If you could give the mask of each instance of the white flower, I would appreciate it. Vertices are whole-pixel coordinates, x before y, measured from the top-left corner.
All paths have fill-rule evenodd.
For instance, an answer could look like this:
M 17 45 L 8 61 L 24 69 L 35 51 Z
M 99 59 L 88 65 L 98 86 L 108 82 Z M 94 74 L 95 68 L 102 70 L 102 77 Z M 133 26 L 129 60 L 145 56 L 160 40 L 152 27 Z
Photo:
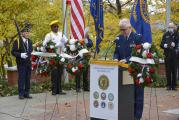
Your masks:
M 40 50 L 41 52 L 45 52 L 45 48 L 43 47 L 41 47 Z
M 137 76 L 138 78 L 142 77 L 142 74 L 140 72 Z
M 72 72 L 74 72 L 78 70 L 78 67 L 73 67 L 72 70 Z
M 53 49 L 54 47 L 54 45 L 50 45 L 50 48 Z
M 70 45 L 70 49 L 71 51 L 75 51 L 76 49 L 75 45 Z
M 144 57 L 142 58 L 147 58 L 147 51 L 143 51 L 142 56 Z
M 147 42 L 143 44 L 143 48 L 146 50 L 150 49 L 151 48 L 151 44 Z
M 61 62 L 65 62 L 65 58 L 61 58 L 60 62 L 61 60 Z
M 141 77 L 139 80 L 139 83 L 143 83 L 144 81 L 145 80 Z
M 70 45 L 74 45 L 77 40 L 73 39 L 70 39 L 69 43 Z
M 67 48 L 63 48 L 63 52 L 66 52 L 67 50 Z
M 37 47 L 37 51 L 40 51 L 40 47 Z

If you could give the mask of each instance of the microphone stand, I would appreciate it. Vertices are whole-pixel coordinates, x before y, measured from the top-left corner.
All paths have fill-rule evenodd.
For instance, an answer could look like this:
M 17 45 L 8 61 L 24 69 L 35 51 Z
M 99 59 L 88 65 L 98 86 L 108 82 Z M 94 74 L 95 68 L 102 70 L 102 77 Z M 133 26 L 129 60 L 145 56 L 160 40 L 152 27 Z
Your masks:
M 115 43 L 116 42 L 111 42 L 113 43 L 109 46 L 111 47 L 108 47 L 107 51 L 106 49 L 106 53 L 104 57 L 105 57 L 105 62 L 109 51 Z

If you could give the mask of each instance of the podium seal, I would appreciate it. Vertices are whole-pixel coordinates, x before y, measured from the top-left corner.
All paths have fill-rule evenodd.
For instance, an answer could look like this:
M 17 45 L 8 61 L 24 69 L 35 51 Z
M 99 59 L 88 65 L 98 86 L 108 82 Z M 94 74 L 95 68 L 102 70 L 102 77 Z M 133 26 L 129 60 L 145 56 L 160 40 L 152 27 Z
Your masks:
M 100 89 L 105 90 L 109 87 L 109 80 L 107 76 L 105 75 L 101 75 L 98 80 L 98 84 Z

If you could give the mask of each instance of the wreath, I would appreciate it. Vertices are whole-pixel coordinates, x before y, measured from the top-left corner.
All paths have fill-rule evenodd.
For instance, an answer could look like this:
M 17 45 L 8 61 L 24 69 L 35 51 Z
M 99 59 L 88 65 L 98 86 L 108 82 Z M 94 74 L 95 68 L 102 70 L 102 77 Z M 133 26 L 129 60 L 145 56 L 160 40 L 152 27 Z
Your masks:
M 57 66 L 59 64 L 63 65 L 66 69 L 67 72 L 75 76 L 80 74 L 85 70 L 86 70 L 89 63 L 90 57 L 90 55 L 85 44 L 84 40 L 79 40 L 81 41 L 74 39 L 70 39 L 66 44 L 64 48 L 63 49 L 62 48 L 63 54 L 57 54 L 57 48 L 54 43 L 50 41 L 45 48 L 44 46 L 43 48 L 42 44 L 37 44 L 34 46 L 34 50 L 37 52 L 48 53 L 54 53 L 55 55 L 55 57 L 51 57 L 43 58 L 37 55 L 32 55 L 32 69 L 36 71 L 38 75 L 48 75 L 53 67 Z
M 145 87 L 145 86 L 149 86 L 156 81 L 157 76 L 156 69 L 158 66 L 159 62 L 157 50 L 154 46 L 148 43 L 143 43 L 145 44 L 140 44 L 135 46 L 132 50 L 132 58 L 131 56 L 130 61 L 128 71 L 132 77 L 134 81 L 134 84 L 138 86 Z

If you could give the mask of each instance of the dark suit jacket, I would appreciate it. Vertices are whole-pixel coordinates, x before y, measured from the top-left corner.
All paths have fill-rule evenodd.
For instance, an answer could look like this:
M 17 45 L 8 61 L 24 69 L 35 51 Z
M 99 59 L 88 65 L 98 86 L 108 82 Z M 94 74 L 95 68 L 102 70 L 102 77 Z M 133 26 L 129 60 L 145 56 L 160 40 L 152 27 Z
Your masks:
M 32 43 L 32 42 L 29 38 L 28 41 L 28 48 L 26 49 L 25 45 L 22 39 L 20 39 L 19 42 L 19 49 L 18 46 L 18 41 L 16 40 L 13 45 L 11 53 L 12 53 L 12 55 L 16 57 L 16 61 L 17 65 L 31 65 L 31 54 L 33 50 Z M 21 53 L 27 53 L 28 57 L 26 59 L 22 59 L 21 57 Z
M 175 35 L 176 34 L 172 34 L 168 32 L 164 33 L 164 34 L 162 38 L 162 40 L 160 46 L 164 51 L 165 58 L 166 57 L 168 57 L 173 56 L 174 58 L 175 54 L 175 49 L 177 45 L 177 39 Z M 170 42 L 174 42 L 175 43 L 175 47 L 171 47 L 170 49 L 170 47 L 166 48 L 164 48 L 164 44 L 167 44 L 168 46 L 172 43 Z

